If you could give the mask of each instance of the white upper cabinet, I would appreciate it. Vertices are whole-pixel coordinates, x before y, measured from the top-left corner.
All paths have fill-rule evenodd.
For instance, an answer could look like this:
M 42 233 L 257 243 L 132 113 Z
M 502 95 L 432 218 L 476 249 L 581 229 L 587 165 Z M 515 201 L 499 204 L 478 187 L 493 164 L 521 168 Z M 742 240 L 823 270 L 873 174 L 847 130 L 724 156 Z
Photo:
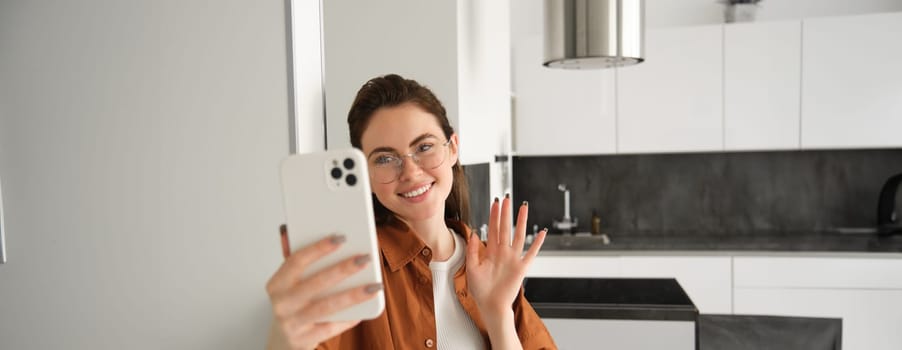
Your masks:
M 358 89 L 369 79 L 394 72 L 429 87 L 443 103 L 449 118 L 460 138 L 460 159 L 463 164 L 492 162 L 496 154 L 506 154 L 510 148 L 510 1 L 488 1 L 468 0 L 429 2 L 410 0 L 383 2 L 331 0 L 323 2 L 323 23 L 327 140 L 329 148 L 350 146 L 347 123 L 347 114 Z
M 513 79 L 515 96 L 514 109 L 514 149 L 518 155 L 557 155 L 608 154 L 616 152 L 615 87 L 614 70 L 574 70 L 554 69 L 543 67 L 543 41 L 541 35 L 533 35 L 514 42 L 513 51 L 514 74 Z
M 800 110 L 801 86 L 800 82 L 801 68 L 801 23 L 797 21 L 730 24 L 724 27 L 724 138 L 726 150 L 777 150 L 798 149 L 800 145 Z
M 902 13 L 885 13 L 869 15 L 803 20 L 802 65 L 802 129 L 801 142 L 803 148 L 861 148 L 902 147 L 902 65 L 899 60 L 902 55 Z
M 723 25 L 663 29 L 648 29 L 646 33 L 646 62 L 618 69 L 617 85 L 618 101 L 618 148 L 620 153 L 723 151 L 723 54 L 722 49 Z
M 902 147 L 902 66 L 898 61 L 902 54 L 902 12 L 814 19 L 686 27 L 648 28 L 646 34 L 646 62 L 612 70 L 588 70 L 570 71 L 549 69 L 542 66 L 542 34 L 523 35 L 514 43 L 513 56 L 515 103 L 514 139 L 515 149 L 520 155 L 558 155 L 821 149 L 838 149 Z

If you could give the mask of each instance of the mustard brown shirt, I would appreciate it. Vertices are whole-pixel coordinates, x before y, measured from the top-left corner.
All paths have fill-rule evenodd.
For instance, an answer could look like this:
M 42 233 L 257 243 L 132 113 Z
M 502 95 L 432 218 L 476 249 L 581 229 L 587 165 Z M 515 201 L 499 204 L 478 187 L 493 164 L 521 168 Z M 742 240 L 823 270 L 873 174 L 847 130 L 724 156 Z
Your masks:
M 412 230 L 395 226 L 384 225 L 377 227 L 377 236 L 381 252 L 385 302 L 385 312 L 375 319 L 364 321 L 353 328 L 322 343 L 318 348 L 324 350 L 351 349 L 434 349 L 437 345 L 437 336 L 433 298 L 432 274 L 429 265 L 433 255 L 430 249 Z M 526 300 L 522 288 L 512 305 L 516 330 L 523 349 L 553 349 L 557 348 L 542 321 Z M 454 275 L 454 284 L 458 300 L 479 329 L 487 350 L 491 347 L 486 328 L 475 302 L 468 292 L 466 276 L 466 263 Z M 469 228 L 455 221 L 449 221 L 448 225 L 465 238 L 470 234 Z

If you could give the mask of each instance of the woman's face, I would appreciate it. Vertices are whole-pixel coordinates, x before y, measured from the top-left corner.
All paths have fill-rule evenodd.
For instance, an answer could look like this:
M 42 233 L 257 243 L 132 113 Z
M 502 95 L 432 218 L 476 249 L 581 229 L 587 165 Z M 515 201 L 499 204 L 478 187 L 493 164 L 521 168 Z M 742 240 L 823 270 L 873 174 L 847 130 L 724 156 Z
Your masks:
M 453 182 L 452 166 L 458 161 L 457 135 L 451 135 L 451 142 L 443 146 L 447 141 L 436 117 L 413 103 L 406 103 L 393 107 L 384 107 L 377 110 L 372 116 L 361 137 L 362 150 L 366 156 L 369 168 L 372 191 L 383 205 L 405 221 L 419 221 L 444 215 L 444 202 L 450 193 Z M 436 168 L 423 167 L 406 154 L 422 153 L 430 148 L 445 158 Z M 395 180 L 385 184 L 377 178 L 376 172 L 386 173 L 385 169 L 397 169 L 386 165 L 393 159 L 393 155 L 400 155 L 403 164 Z M 382 164 L 382 170 L 375 170 L 378 163 Z

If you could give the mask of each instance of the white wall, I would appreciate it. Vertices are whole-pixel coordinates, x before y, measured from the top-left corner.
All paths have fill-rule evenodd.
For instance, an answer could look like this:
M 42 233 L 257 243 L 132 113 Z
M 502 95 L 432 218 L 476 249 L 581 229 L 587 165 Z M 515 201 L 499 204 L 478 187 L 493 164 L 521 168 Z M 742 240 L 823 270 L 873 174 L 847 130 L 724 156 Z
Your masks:
M 323 17 L 327 128 L 328 148 L 351 147 L 347 119 L 348 112 L 359 88 L 371 78 L 391 73 L 395 73 L 409 79 L 413 79 L 430 88 L 442 102 L 454 128 L 459 129 L 458 119 L 457 60 L 456 3 L 447 1 L 431 2 L 411 0 L 386 2 L 374 1 L 329 0 L 323 2 Z
M 283 220 L 277 168 L 281 158 L 288 154 L 288 79 L 284 1 L 119 1 L 113 0 L 51 1 L 3 0 L 0 4 L 0 165 L 7 223 L 8 263 L 0 266 L 0 349 L 253 349 L 264 345 L 270 315 L 264 283 L 281 260 L 276 226 Z

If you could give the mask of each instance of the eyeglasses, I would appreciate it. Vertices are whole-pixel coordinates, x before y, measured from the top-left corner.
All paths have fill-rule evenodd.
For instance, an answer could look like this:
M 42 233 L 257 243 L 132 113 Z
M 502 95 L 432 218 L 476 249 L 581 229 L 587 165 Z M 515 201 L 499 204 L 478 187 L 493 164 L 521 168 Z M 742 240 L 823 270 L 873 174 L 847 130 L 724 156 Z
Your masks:
M 403 157 L 410 157 L 413 162 L 423 169 L 434 169 L 442 165 L 446 158 L 448 153 L 446 150 L 451 140 L 450 139 L 443 143 L 438 143 L 434 140 L 427 139 L 415 145 L 410 153 L 402 155 L 395 152 L 379 152 L 370 156 L 369 164 L 373 180 L 379 183 L 386 184 L 396 181 L 400 176 L 404 166 Z

